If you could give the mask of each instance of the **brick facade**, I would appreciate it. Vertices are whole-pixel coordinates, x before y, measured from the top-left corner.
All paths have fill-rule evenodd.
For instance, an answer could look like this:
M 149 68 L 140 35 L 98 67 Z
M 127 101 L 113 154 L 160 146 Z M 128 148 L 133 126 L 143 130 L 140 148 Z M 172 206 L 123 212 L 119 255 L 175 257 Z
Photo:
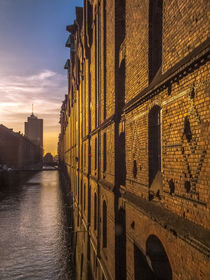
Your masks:
M 76 250 L 76 279 L 126 279 L 205 280 L 209 279 L 210 235 L 209 186 L 210 182 L 209 129 L 210 106 L 209 89 L 209 76 L 208 1 L 139 0 L 84 0 L 84 8 L 76 8 L 76 20 L 66 29 L 71 33 L 65 46 L 70 47 L 70 57 L 65 66 L 68 71 L 69 89 L 61 109 L 61 131 L 59 145 L 60 161 L 66 168 L 71 184 L 73 199 Z

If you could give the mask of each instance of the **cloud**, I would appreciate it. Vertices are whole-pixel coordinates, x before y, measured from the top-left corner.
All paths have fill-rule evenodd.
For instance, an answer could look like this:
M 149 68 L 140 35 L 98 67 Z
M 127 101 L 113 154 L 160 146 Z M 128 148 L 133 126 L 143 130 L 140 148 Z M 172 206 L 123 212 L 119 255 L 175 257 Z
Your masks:
M 55 77 L 56 75 L 56 73 L 52 71 L 48 70 L 46 70 L 36 75 L 28 77 L 27 79 L 30 81 L 44 81 L 48 79 L 48 78 Z
M 54 133 L 59 131 L 59 114 L 61 103 L 67 90 L 66 86 L 67 82 L 66 76 L 47 69 L 33 75 L 23 76 L 12 75 L 10 76 L 0 76 L 0 122 L 7 126 L 14 128 L 14 130 L 23 131 L 23 126 L 28 117 L 31 113 L 32 108 L 32 104 L 34 104 L 34 113 L 40 118 L 44 118 L 44 132 L 49 135 L 50 132 Z

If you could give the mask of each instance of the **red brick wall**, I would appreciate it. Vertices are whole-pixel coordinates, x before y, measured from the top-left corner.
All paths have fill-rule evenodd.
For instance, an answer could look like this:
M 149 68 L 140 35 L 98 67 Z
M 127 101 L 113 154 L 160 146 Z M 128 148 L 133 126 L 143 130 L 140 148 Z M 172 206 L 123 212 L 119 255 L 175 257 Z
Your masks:
M 162 69 L 163 73 L 170 69 L 173 65 L 177 63 L 194 49 L 207 39 L 208 35 L 209 24 L 208 17 L 209 5 L 209 1 L 198 0 L 190 1 L 185 1 L 181 0 L 175 1 L 164 1 L 163 33 L 163 65 Z
M 126 44 L 126 102 L 132 99 L 135 95 L 148 86 L 148 1 L 143 0 L 143 1 L 134 0 L 132 1 L 126 1 L 126 36 L 125 40 Z

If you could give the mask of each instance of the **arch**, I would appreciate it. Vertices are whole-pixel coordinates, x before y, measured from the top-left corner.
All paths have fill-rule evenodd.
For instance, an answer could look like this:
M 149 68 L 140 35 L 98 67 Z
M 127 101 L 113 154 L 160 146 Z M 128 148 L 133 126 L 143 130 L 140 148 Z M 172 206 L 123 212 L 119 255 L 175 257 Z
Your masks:
M 161 120 L 160 116 L 161 112 L 161 107 L 157 105 L 156 105 L 151 108 L 151 109 L 149 113 L 148 127 L 149 155 L 149 185 L 150 187 L 158 172 L 159 174 L 161 170 Z
M 146 242 L 146 253 L 149 259 L 150 263 L 150 264 L 155 275 L 157 280 L 172 280 L 172 271 L 170 263 L 167 255 L 163 245 L 162 243 L 157 236 L 153 235 L 150 235 Z
M 107 248 L 107 205 L 105 199 L 103 202 L 103 224 L 102 235 L 103 233 L 102 237 L 103 235 L 103 248 Z
M 145 280 L 143 279 L 150 280 L 157 280 L 155 277 L 155 276 L 148 264 L 147 261 L 146 257 L 140 249 L 138 248 L 136 244 L 134 244 L 134 270 L 135 280 Z

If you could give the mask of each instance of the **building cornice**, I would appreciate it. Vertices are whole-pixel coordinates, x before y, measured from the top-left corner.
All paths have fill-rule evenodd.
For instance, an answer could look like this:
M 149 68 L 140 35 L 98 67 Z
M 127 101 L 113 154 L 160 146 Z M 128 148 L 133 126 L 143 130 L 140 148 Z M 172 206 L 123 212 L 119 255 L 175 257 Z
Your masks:
M 169 88 L 169 96 L 170 92 L 171 84 L 178 81 L 196 69 L 201 65 L 205 64 L 209 60 L 210 56 L 210 37 L 200 45 L 196 48 L 189 54 L 176 64 L 168 71 L 162 75 L 155 77 L 154 81 L 146 88 L 140 92 L 140 93 L 127 103 L 124 107 L 124 113 L 128 113 L 140 105 L 154 96 L 160 93 L 163 89 Z

